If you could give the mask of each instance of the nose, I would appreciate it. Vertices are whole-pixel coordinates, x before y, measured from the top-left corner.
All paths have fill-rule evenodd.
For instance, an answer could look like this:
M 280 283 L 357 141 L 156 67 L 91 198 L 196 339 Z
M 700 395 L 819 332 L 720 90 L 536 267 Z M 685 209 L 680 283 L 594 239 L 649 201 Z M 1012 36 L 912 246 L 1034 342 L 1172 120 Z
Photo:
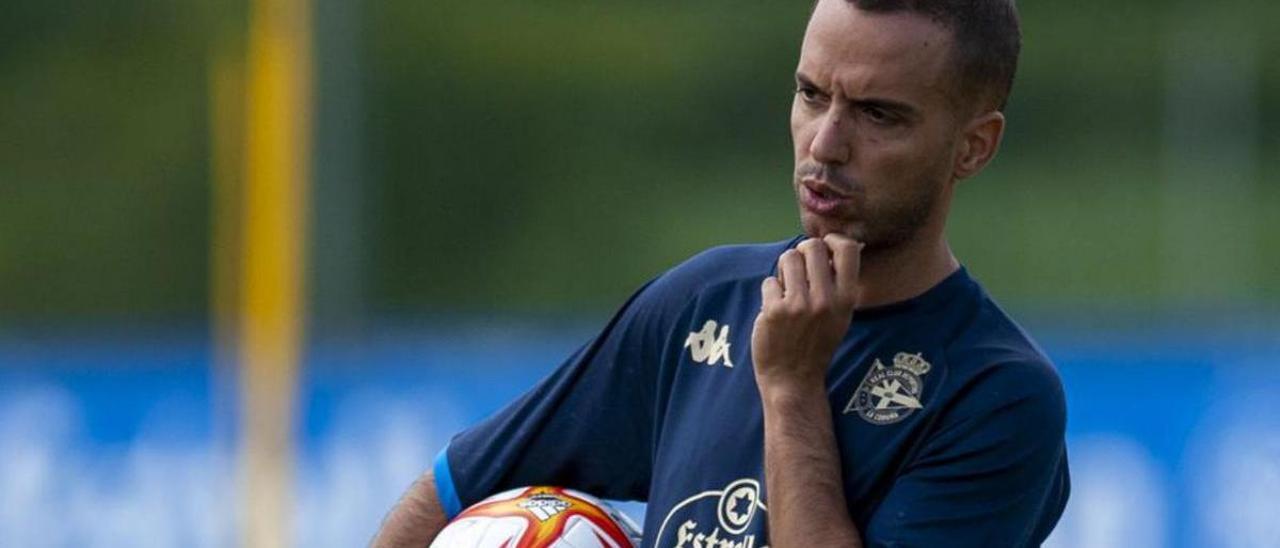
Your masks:
M 851 140 L 848 135 L 850 121 L 844 118 L 840 109 L 833 105 L 821 118 L 817 120 L 818 130 L 810 146 L 810 154 L 815 161 L 826 164 L 843 164 L 849 161 L 851 153 L 850 148 Z

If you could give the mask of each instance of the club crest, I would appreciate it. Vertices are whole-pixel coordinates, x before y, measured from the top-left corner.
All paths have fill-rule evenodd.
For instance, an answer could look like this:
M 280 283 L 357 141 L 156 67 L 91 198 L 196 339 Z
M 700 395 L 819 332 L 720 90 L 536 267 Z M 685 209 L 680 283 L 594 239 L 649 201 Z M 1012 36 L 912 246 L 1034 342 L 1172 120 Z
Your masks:
M 921 353 L 900 352 L 894 356 L 893 364 L 886 366 L 877 358 L 844 410 L 844 414 L 857 413 L 867 422 L 877 425 L 887 425 L 901 421 L 923 406 L 920 400 L 923 387 L 922 377 L 929 372 L 931 365 L 923 358 Z

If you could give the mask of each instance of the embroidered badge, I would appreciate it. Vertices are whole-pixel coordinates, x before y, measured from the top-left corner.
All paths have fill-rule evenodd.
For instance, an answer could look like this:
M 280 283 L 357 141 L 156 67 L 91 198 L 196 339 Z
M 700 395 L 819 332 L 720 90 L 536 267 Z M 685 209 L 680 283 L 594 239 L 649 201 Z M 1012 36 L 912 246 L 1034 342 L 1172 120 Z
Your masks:
M 923 358 L 921 353 L 900 352 L 894 356 L 893 364 L 887 367 L 877 358 L 844 410 L 844 414 L 857 413 L 867 422 L 877 425 L 887 425 L 901 421 L 923 406 L 920 400 L 923 386 L 922 377 L 929 372 L 931 365 Z

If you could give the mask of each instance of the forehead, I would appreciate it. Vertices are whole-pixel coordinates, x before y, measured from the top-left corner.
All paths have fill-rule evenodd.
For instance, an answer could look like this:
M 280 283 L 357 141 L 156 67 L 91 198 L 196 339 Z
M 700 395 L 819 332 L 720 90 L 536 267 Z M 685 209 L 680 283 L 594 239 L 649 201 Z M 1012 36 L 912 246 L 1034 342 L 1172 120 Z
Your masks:
M 849 97 L 882 96 L 917 102 L 947 98 L 949 91 L 952 33 L 924 15 L 910 12 L 876 13 L 860 10 L 846 0 L 820 0 L 807 27 L 802 47 L 798 70 L 819 84 L 836 88 Z

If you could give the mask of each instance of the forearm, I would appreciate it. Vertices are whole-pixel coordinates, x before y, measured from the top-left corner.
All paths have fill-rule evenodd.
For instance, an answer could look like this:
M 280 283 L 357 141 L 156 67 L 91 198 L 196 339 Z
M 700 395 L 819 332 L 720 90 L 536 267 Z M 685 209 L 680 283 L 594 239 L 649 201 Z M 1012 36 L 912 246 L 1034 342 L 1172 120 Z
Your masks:
M 831 546 L 862 547 L 860 535 L 848 512 L 843 490 L 839 453 L 837 449 L 830 408 L 823 388 L 819 385 L 810 389 L 762 389 L 764 414 L 766 487 L 769 499 L 769 525 L 771 545 L 778 548 L 791 548 L 805 546 Z
M 777 548 L 794 548 L 812 546 L 861 547 L 860 535 L 848 512 L 844 496 L 841 465 L 824 379 L 835 351 L 848 330 L 858 298 L 857 283 L 863 244 L 843 236 L 828 234 L 822 239 L 809 239 L 780 255 L 775 276 L 766 277 L 761 284 L 762 306 L 752 332 L 752 359 L 764 414 L 765 481 L 768 498 L 768 522 L 771 545 Z
M 434 478 L 432 472 L 428 472 L 413 483 L 385 519 L 377 535 L 370 545 L 374 548 L 425 548 L 445 526 L 447 521 L 436 492 Z

